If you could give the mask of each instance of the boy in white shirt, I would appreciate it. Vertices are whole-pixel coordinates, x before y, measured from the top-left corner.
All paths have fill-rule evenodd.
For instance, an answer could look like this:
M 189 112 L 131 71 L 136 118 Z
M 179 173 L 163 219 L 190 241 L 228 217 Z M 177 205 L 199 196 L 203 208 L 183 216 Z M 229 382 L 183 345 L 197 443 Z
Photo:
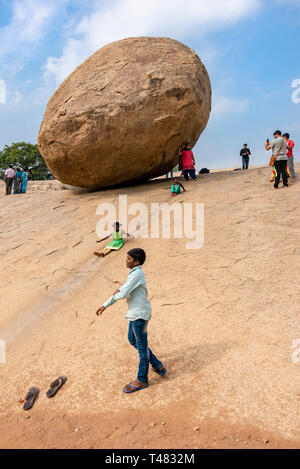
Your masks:
M 128 311 L 125 318 L 129 319 L 128 338 L 131 345 L 137 349 L 139 354 L 139 366 L 137 379 L 122 387 L 123 392 L 130 393 L 143 389 L 149 386 L 148 381 L 148 371 L 150 362 L 153 371 L 163 377 L 166 373 L 166 369 L 148 347 L 147 332 L 147 326 L 151 316 L 151 305 L 148 299 L 148 292 L 145 277 L 141 267 L 144 263 L 146 258 L 145 250 L 138 248 L 128 250 L 126 261 L 126 265 L 130 270 L 127 280 L 96 312 L 97 316 L 101 315 L 105 309 L 114 304 L 117 300 L 126 298 L 128 305 Z

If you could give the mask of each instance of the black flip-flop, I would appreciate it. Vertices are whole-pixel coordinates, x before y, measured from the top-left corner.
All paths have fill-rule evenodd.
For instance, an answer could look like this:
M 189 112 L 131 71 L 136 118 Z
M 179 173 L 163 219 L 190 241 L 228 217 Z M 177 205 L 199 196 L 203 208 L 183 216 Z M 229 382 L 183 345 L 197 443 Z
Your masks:
M 31 387 L 29 390 L 28 394 L 26 396 L 26 400 L 23 406 L 23 409 L 26 410 L 30 410 L 33 406 L 35 401 L 38 396 L 39 392 L 39 389 L 35 387 Z
M 57 392 L 63 385 L 66 381 L 67 379 L 68 378 L 64 376 L 60 376 L 54 381 L 50 384 L 50 388 L 47 392 L 47 397 L 49 398 L 54 397 Z

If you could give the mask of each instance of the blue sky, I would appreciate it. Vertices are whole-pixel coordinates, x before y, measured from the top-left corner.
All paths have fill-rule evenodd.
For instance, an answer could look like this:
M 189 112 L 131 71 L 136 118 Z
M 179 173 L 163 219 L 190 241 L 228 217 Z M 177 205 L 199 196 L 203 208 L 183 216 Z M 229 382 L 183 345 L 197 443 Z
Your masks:
M 290 133 L 296 144 L 295 151 L 296 162 L 300 157 L 300 0 L 150 0 L 47 0 L 0 0 L 0 150 L 7 144 L 17 141 L 36 142 L 39 129 L 48 100 L 57 87 L 74 68 L 104 44 L 130 36 L 168 36 L 184 42 L 196 51 L 206 66 L 212 83 L 213 97 L 211 117 L 194 150 L 198 167 L 219 168 L 238 166 L 240 162 L 239 152 L 243 143 L 247 142 L 252 152 L 251 164 L 264 164 L 268 158 L 264 149 L 264 142 L 277 128 Z

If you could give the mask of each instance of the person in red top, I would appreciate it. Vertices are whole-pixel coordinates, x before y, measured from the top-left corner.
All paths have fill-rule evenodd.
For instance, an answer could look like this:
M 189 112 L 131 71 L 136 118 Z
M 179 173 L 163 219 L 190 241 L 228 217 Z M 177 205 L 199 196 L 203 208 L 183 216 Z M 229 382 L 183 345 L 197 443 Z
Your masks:
M 193 153 L 191 149 L 191 144 L 187 143 L 184 149 L 180 151 L 179 164 L 179 168 L 182 172 L 185 179 L 185 180 L 189 180 L 189 174 L 194 180 L 196 179 L 195 170 L 195 161 Z
M 287 144 L 287 155 L 288 159 L 287 162 L 290 173 L 293 179 L 295 179 L 294 160 L 293 155 L 293 151 L 294 145 L 295 145 L 293 140 L 290 140 L 290 136 L 289 133 L 285 133 L 281 136 L 286 140 Z

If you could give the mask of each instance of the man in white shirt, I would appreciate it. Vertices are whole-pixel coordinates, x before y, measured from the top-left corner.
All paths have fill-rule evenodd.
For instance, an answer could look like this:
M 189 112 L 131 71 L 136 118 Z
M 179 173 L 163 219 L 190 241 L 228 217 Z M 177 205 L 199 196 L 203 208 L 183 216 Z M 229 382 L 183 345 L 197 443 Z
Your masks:
M 126 298 L 128 305 L 128 311 L 125 317 L 129 320 L 128 337 L 130 344 L 136 348 L 139 354 L 139 366 L 137 379 L 122 387 L 122 390 L 126 393 L 131 393 L 148 387 L 148 375 L 149 363 L 151 364 L 152 370 L 161 376 L 165 375 L 166 369 L 163 365 L 152 352 L 148 346 L 147 333 L 147 324 L 151 317 L 151 305 L 148 299 L 148 292 L 145 277 L 141 267 L 145 261 L 146 257 L 145 251 L 139 248 L 128 250 L 126 261 L 126 265 L 130 270 L 127 280 L 96 312 L 98 316 L 102 314 L 104 310 L 116 302 L 117 300 Z
M 15 176 L 15 172 L 13 168 L 12 164 L 10 164 L 8 169 L 5 171 L 4 176 L 4 180 L 6 184 L 6 195 L 10 195 L 12 190 L 13 183 Z
M 281 174 L 282 174 L 283 186 L 288 188 L 286 165 L 287 167 L 287 145 L 286 140 L 282 138 L 280 130 L 276 130 L 273 135 L 274 139 L 270 144 L 268 140 L 265 143 L 266 150 L 272 150 L 272 156 L 277 157 L 274 164 L 275 170 L 275 176 L 274 189 L 278 189 Z

